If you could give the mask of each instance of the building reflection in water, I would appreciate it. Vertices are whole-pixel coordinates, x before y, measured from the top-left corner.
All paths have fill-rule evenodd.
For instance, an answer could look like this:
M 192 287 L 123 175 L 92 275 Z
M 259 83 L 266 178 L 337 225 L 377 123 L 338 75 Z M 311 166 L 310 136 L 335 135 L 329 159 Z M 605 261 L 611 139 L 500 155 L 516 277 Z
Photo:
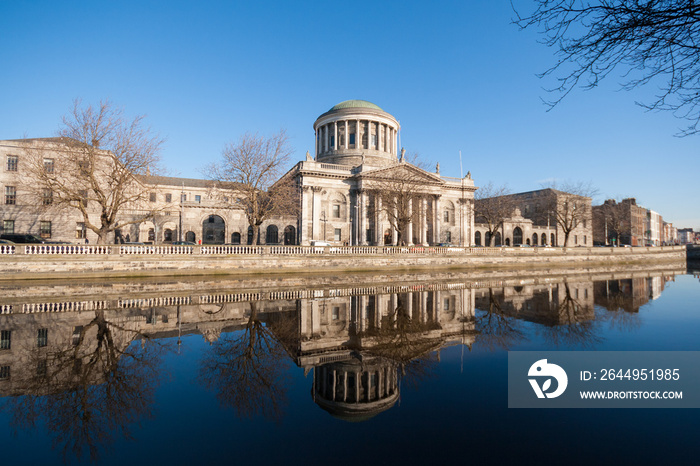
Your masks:
M 593 347 L 600 341 L 596 326 L 606 322 L 633 329 L 626 316 L 635 315 L 648 300 L 657 298 L 675 271 L 650 276 L 616 278 L 594 282 L 591 276 L 540 278 L 500 278 L 496 280 L 428 281 L 407 285 L 377 284 L 356 287 L 178 294 L 73 300 L 26 289 L 25 298 L 3 299 L 0 307 L 0 404 L 11 415 L 15 428 L 30 428 L 42 420 L 67 455 L 97 454 L 98 447 L 110 444 L 116 432 L 128 435 L 129 427 L 150 416 L 163 348 L 158 342 L 166 342 L 176 350 L 186 335 L 201 335 L 209 344 L 200 362 L 200 383 L 215 394 L 221 405 L 234 409 L 238 417 L 280 418 L 287 402 L 290 362 L 312 375 L 311 394 L 315 403 L 335 417 L 351 421 L 364 421 L 396 405 L 403 383 L 418 383 L 430 373 L 444 347 L 459 345 L 470 350 L 473 345 L 505 350 L 525 341 L 533 330 L 553 345 Z

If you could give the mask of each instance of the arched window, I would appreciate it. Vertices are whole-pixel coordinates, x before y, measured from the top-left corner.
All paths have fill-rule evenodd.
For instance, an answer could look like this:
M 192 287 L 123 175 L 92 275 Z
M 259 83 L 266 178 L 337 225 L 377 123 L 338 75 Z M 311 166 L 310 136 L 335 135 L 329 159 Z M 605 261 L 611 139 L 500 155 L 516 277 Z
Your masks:
M 151 242 L 155 242 L 155 230 L 152 228 L 151 227 L 148 231 L 148 241 Z
M 196 236 L 194 232 L 190 231 L 188 231 L 185 235 L 185 241 L 191 242 L 195 242 L 196 240 Z
M 233 232 L 231 236 L 231 243 L 234 244 L 240 244 L 241 242 L 241 237 L 240 233 L 236 232 Z
M 495 246 L 499 246 L 502 244 L 502 240 L 500 232 L 496 232 L 495 236 L 494 241 Z
M 532 236 L 532 244 L 533 246 L 537 246 L 538 244 L 538 236 L 535 232 Z
M 278 235 L 278 230 L 277 226 L 273 225 L 269 225 L 266 230 L 266 241 L 265 239 L 266 244 L 276 244 L 279 242 Z
M 484 233 L 484 246 L 488 247 L 491 246 L 491 235 L 488 231 Z
M 295 245 L 296 243 L 296 230 L 294 226 L 288 225 L 284 230 L 284 244 L 287 245 Z
M 480 246 L 481 246 L 481 232 L 477 231 L 475 233 L 475 245 Z
M 172 242 L 173 235 L 173 231 L 170 229 L 165 229 L 164 232 L 164 241 L 167 242 Z
M 550 236 L 550 245 L 555 246 L 556 246 L 555 236 L 553 232 Z
M 505 240 L 505 244 L 506 246 L 510 246 L 511 245 L 510 238 L 506 238 Z
M 541 235 L 541 245 L 545 246 L 547 242 L 546 239 L 546 235 L 547 234 L 543 233 Z
M 522 231 L 520 227 L 516 227 L 513 231 L 513 245 L 519 245 L 523 243 L 523 235 Z

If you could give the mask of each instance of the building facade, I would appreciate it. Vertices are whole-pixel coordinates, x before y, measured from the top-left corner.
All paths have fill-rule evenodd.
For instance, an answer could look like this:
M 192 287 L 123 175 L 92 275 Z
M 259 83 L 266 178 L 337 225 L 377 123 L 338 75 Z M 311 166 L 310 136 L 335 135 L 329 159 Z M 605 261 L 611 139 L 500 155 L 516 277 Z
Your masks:
M 259 240 L 262 244 L 309 244 L 314 240 L 338 245 L 393 245 L 453 243 L 468 246 L 473 244 L 473 194 L 476 189 L 470 175 L 462 179 L 442 176 L 438 170 L 430 172 L 406 161 L 404 151 L 398 148 L 399 123 L 395 117 L 370 102 L 354 100 L 340 103 L 318 117 L 313 126 L 315 133 L 315 155 L 295 165 L 285 176 L 294 178 L 299 189 L 299 215 L 271 218 L 260 225 Z M 136 182 L 145 193 L 119 213 L 119 223 L 124 225 L 109 235 L 108 242 L 170 243 L 174 241 L 189 241 L 202 244 L 250 244 L 254 236 L 234 186 L 224 187 L 206 180 L 145 175 L 136 177 Z M 30 148 L 39 144 L 51 144 L 52 149 L 45 151 L 45 163 L 56 161 L 56 171 L 64 155 L 60 140 L 0 140 L 0 185 L 4 196 L 0 205 L 0 233 L 32 233 L 49 241 L 72 242 L 97 242 L 97 235 L 85 226 L 82 214 L 77 208 L 57 208 L 48 192 L 43 203 L 31 194 L 26 177 Z M 88 202 L 86 197 L 85 203 L 91 224 L 99 224 L 101 212 L 96 202 Z

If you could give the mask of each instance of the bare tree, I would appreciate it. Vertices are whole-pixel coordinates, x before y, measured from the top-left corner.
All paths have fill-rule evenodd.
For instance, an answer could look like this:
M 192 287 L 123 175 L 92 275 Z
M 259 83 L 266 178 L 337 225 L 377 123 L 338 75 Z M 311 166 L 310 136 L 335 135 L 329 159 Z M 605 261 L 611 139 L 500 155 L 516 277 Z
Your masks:
M 59 209 L 77 210 L 81 214 L 85 227 L 98 235 L 98 243 L 106 243 L 108 234 L 126 225 L 142 222 L 152 216 L 152 211 L 139 210 L 142 203 L 146 201 L 152 187 L 143 184 L 138 177 L 157 169 L 158 155 L 163 140 L 151 134 L 149 129 L 143 126 L 143 115 L 127 121 L 122 109 L 104 100 L 96 107 L 89 105 L 83 108 L 80 101 L 76 100 L 71 111 L 63 117 L 63 126 L 57 138 L 30 141 L 26 148 L 27 169 L 24 174 L 22 186 L 37 200 L 36 204 Z
M 550 90 L 560 95 L 548 105 L 555 106 L 573 89 L 578 86 L 588 89 L 596 87 L 600 81 L 618 69 L 625 79 L 621 87 L 628 90 L 651 83 L 657 84 L 660 90 L 650 103 L 641 104 L 644 108 L 666 110 L 692 122 L 681 134 L 694 134 L 699 130 L 700 116 L 700 49 L 697 44 L 700 37 L 700 4 L 694 0 L 534 0 L 535 10 L 521 16 L 516 10 L 516 24 L 522 28 L 537 28 L 544 37 L 543 43 L 556 49 L 558 57 L 557 63 L 540 76 L 558 74 L 559 86 Z
M 294 214 L 299 207 L 298 188 L 291 177 L 280 177 L 287 168 L 292 152 L 286 132 L 282 130 L 268 138 L 247 132 L 235 143 L 229 143 L 223 149 L 220 161 L 211 165 L 205 169 L 206 175 L 221 189 L 232 189 L 236 191 L 239 205 L 245 212 L 250 226 L 254 232 L 253 245 L 258 243 L 260 225 L 266 220 L 274 216 Z
M 382 214 L 385 215 L 391 226 L 397 233 L 397 244 L 402 245 L 413 243 L 413 238 L 408 238 L 408 227 L 419 208 L 419 202 L 424 196 L 429 195 L 430 180 L 428 175 L 421 169 L 409 163 L 401 162 L 393 167 L 370 174 L 366 176 L 366 185 L 377 197 L 379 208 Z
M 487 246 L 494 246 L 495 235 L 502 227 L 505 220 L 512 217 L 515 206 L 515 202 L 513 198 L 509 196 L 511 193 L 507 186 L 495 186 L 492 182 L 488 182 L 485 186 L 479 187 L 475 194 L 474 210 L 475 212 L 475 222 L 486 225 L 489 240 Z
M 273 333 L 260 319 L 258 312 L 258 303 L 250 301 L 251 313 L 243 331 L 224 335 L 213 343 L 210 353 L 203 359 L 200 372 L 203 385 L 216 393 L 219 401 L 223 406 L 234 408 L 238 416 L 244 418 L 251 418 L 257 415 L 276 420 L 281 418 L 286 400 L 286 393 L 289 377 L 285 364 L 288 359 L 288 355 Z
M 553 182 L 545 190 L 543 202 L 539 208 L 539 212 L 535 212 L 535 216 L 541 220 L 542 217 L 553 218 L 557 225 L 562 231 L 564 235 L 564 247 L 568 246 L 569 237 L 574 230 L 585 222 L 592 222 L 591 197 L 597 193 L 597 189 L 589 182 L 567 182 L 560 184 Z
M 601 205 L 593 208 L 594 228 L 594 237 L 603 238 L 606 245 L 610 240 L 615 245 L 620 246 L 623 237 L 629 237 L 631 234 L 631 218 L 629 206 L 624 205 L 613 199 L 608 199 Z
M 94 462 L 98 461 L 101 450 L 106 449 L 119 435 L 130 439 L 131 427 L 152 416 L 152 406 L 158 381 L 161 346 L 151 342 L 147 344 L 133 344 L 135 340 L 146 337 L 136 330 L 107 319 L 104 310 L 96 310 L 94 318 L 81 328 L 66 345 L 51 346 L 47 352 L 35 350 L 29 360 L 36 371 L 26 371 L 21 383 L 25 391 L 24 395 L 6 399 L 0 408 L 11 414 L 13 429 L 31 429 L 43 424 L 54 439 L 54 446 L 62 452 L 65 462 L 72 457 L 79 460 L 86 455 Z

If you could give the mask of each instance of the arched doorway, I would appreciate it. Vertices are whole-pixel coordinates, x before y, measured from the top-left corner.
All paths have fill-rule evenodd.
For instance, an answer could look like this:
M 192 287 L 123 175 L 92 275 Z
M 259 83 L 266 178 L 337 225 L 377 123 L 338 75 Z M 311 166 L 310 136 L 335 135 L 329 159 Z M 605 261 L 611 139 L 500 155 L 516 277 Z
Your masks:
M 190 231 L 188 231 L 185 235 L 185 241 L 192 242 L 194 243 L 196 240 L 196 236 L 194 232 Z
M 535 232 L 532 236 L 532 244 L 533 246 L 537 246 L 538 244 L 538 236 Z
M 513 231 L 513 245 L 515 246 L 519 245 L 523 243 L 523 235 L 522 231 L 520 227 L 516 227 Z
M 203 244 L 223 244 L 225 241 L 225 223 L 222 217 L 215 215 L 209 215 L 204 221 L 202 225 L 202 240 Z
M 553 232 L 550 236 L 550 245 L 552 246 L 556 246 L 555 236 Z
M 296 230 L 294 226 L 288 225 L 284 230 L 284 245 L 295 245 L 296 243 Z
M 481 232 L 477 231 L 475 233 L 475 245 L 477 246 L 481 246 Z
M 167 242 L 172 242 L 173 238 L 173 231 L 170 229 L 165 229 L 164 232 L 164 241 Z
M 389 245 L 393 244 L 393 237 L 392 230 L 390 229 L 386 229 L 383 236 L 384 236 L 384 245 Z
M 496 232 L 494 236 L 494 244 L 495 246 L 499 246 L 502 244 L 502 240 L 500 232 Z
M 278 227 L 274 225 L 269 225 L 266 230 L 266 238 L 265 243 L 268 244 L 277 244 L 279 243 L 278 232 Z
M 541 235 L 541 245 L 546 245 L 546 235 L 547 234 L 543 233 Z
M 510 238 L 506 238 L 505 240 L 505 244 L 506 246 L 510 246 L 511 245 Z
M 155 243 L 156 238 L 155 237 L 155 230 L 154 228 L 150 228 L 148 231 L 148 242 L 153 243 Z
M 240 244 L 241 241 L 241 237 L 240 233 L 236 232 L 233 232 L 231 236 L 231 243 L 234 244 Z

